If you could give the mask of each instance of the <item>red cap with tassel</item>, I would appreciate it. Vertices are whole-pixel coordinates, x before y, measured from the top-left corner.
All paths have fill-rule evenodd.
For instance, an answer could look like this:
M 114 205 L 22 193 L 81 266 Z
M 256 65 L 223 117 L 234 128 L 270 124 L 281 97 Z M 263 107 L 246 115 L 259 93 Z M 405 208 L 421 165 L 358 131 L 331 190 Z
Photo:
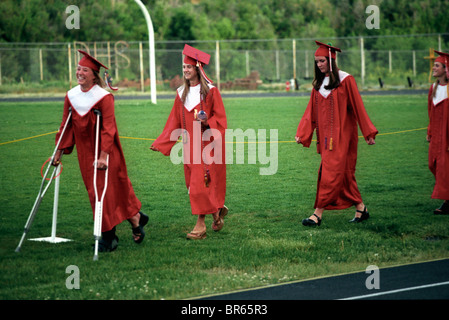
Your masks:
M 449 63 L 448 65 L 449 59 L 449 54 L 447 53 L 442 52 L 434 50 L 434 51 L 440 56 L 435 59 L 435 62 L 438 62 L 444 64 L 446 68 L 446 77 L 449 78 Z
M 316 56 L 320 56 L 329 57 L 330 67 L 330 71 L 332 71 L 332 66 L 331 59 L 336 59 L 336 51 L 341 52 L 341 49 L 334 47 L 330 44 L 325 44 L 321 42 L 315 40 L 316 44 L 320 47 L 316 50 L 315 55 Z
M 209 79 L 204 71 L 202 64 L 206 65 L 209 63 L 210 59 L 210 55 L 197 49 L 186 44 L 182 52 L 185 56 L 184 61 L 184 63 L 192 65 L 199 67 L 201 73 L 208 83 L 212 83 L 212 80 Z

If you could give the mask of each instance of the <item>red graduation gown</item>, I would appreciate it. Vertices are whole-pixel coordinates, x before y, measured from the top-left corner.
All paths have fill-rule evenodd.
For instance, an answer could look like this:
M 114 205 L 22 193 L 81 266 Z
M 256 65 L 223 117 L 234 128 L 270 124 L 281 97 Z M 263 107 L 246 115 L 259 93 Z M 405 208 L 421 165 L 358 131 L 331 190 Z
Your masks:
M 323 88 L 328 81 L 324 81 L 320 90 L 312 90 L 310 101 L 298 126 L 296 135 L 300 138 L 304 147 L 310 147 L 314 130 L 317 130 L 317 152 L 322 155 L 318 178 L 315 208 L 323 208 L 329 210 L 344 209 L 362 202 L 355 177 L 355 173 L 357 157 L 358 131 L 357 122 L 365 139 L 376 136 L 378 132 L 369 118 L 365 109 L 354 78 L 343 71 L 339 71 L 341 83 L 338 87 L 330 91 Z
M 436 88 L 437 92 L 434 98 L 432 94 L 433 87 L 430 88 L 428 96 L 428 110 L 429 118 L 428 135 L 430 136 L 429 153 L 428 157 L 430 170 L 435 175 L 435 184 L 431 198 L 437 199 L 449 200 L 449 109 L 448 86 L 437 85 Z
M 129 219 L 139 212 L 141 204 L 135 194 L 128 175 L 124 156 L 120 142 L 114 112 L 114 96 L 95 84 L 88 92 L 80 91 L 80 85 L 70 90 L 65 97 L 63 117 L 61 126 L 56 137 L 57 142 L 68 115 L 69 107 L 72 107 L 72 118 L 69 123 L 60 145 L 59 149 L 64 149 L 64 153 L 68 154 L 72 152 L 75 145 L 77 152 L 81 174 L 88 193 L 93 212 L 95 214 L 95 194 L 93 184 L 95 148 L 95 134 L 97 117 L 91 109 L 99 109 L 102 114 L 102 124 L 100 128 L 100 150 L 109 154 L 108 178 L 107 190 L 104 198 L 103 209 L 102 232 L 108 231 L 123 221 Z M 97 189 L 100 197 L 103 191 L 105 176 L 105 170 L 97 170 Z
M 211 214 L 216 212 L 224 206 L 226 190 L 225 138 L 225 131 L 227 127 L 227 120 L 224 106 L 220 93 L 217 88 L 209 85 L 210 90 L 202 104 L 199 95 L 200 86 L 191 87 L 184 106 L 181 99 L 183 87 L 179 88 L 170 114 L 162 132 L 152 145 L 155 148 L 163 154 L 169 156 L 180 134 L 180 129 L 185 129 L 188 134 L 187 141 L 183 140 L 183 145 L 185 181 L 189 194 L 192 214 Z M 195 110 L 201 111 L 201 103 L 208 116 L 209 131 L 205 128 L 201 129 L 201 123 L 194 119 Z M 204 176 L 207 169 L 210 174 L 210 183 L 206 188 Z M 205 133 L 202 139 L 202 131 Z

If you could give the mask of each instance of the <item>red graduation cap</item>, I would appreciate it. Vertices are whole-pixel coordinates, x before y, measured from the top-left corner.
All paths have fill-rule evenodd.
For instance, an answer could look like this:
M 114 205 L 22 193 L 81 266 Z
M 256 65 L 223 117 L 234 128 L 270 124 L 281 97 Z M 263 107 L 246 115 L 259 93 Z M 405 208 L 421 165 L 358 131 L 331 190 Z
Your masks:
M 434 50 L 434 51 L 440 56 L 435 59 L 435 62 L 439 62 L 445 65 L 446 69 L 446 77 L 449 78 L 449 63 L 448 65 L 449 59 L 449 54 L 447 53 L 442 52 Z
M 438 62 L 445 64 L 446 64 L 447 61 L 449 61 L 449 54 L 447 53 L 442 52 L 434 50 L 434 52 L 438 54 L 440 56 L 436 58 L 435 61 Z
M 330 44 L 325 44 L 321 42 L 315 40 L 316 44 L 320 47 L 316 50 L 315 55 L 316 56 L 325 56 L 329 57 L 330 65 L 330 71 L 332 71 L 332 66 L 331 59 L 336 59 L 336 51 L 341 52 L 341 49 L 333 46 Z
M 442 52 L 434 50 L 434 51 L 440 56 L 435 59 L 435 62 L 439 62 L 445 65 L 446 69 L 446 77 L 449 78 L 449 63 L 448 65 L 449 59 L 449 54 L 447 53 Z
M 212 83 L 212 82 L 207 76 L 204 71 L 202 66 L 203 64 L 205 65 L 209 64 L 210 59 L 210 55 L 197 49 L 186 44 L 185 45 L 185 46 L 182 53 L 184 54 L 184 63 L 192 65 L 199 67 L 201 73 L 206 80 L 207 82 Z
M 88 67 L 98 72 L 99 72 L 100 68 L 102 67 L 106 69 L 108 69 L 108 68 L 93 57 L 86 52 L 81 50 L 77 50 L 84 55 L 81 59 L 78 64 L 85 67 Z
M 329 56 L 333 59 L 336 59 L 336 51 L 341 52 L 341 49 L 338 48 L 333 46 L 330 44 L 325 44 L 321 42 L 315 40 L 316 44 L 320 47 L 316 50 L 315 55 L 316 56 Z
M 198 61 L 199 62 L 206 65 L 209 63 L 210 59 L 210 55 L 197 49 L 186 44 L 185 45 L 184 49 L 182 53 L 185 55 L 184 62 L 185 63 L 193 65 L 197 65 Z

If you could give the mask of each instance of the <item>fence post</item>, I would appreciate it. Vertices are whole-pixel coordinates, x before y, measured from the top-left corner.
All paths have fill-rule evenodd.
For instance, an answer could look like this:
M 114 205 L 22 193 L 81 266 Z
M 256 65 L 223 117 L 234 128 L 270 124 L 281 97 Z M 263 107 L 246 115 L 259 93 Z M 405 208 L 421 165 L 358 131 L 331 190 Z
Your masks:
M 280 76 L 279 63 L 279 50 L 277 50 L 275 51 L 276 67 L 276 80 L 280 80 Z
M 245 51 L 246 65 L 246 75 L 249 75 L 250 71 L 249 68 L 250 70 L 249 65 L 249 51 L 247 50 Z
M 69 86 L 71 89 L 72 85 L 72 71 L 71 54 L 71 45 L 69 42 L 68 47 L 68 56 L 69 72 Z
M 40 80 L 43 81 L 43 63 L 42 54 L 42 50 L 40 47 L 39 52 L 39 56 L 40 72 Z
M 140 70 L 141 88 L 141 92 L 144 92 L 144 80 L 143 63 L 143 55 L 142 42 L 139 42 L 139 52 Z
M 306 48 L 305 53 L 305 77 L 308 78 L 309 78 L 309 69 L 308 58 L 309 60 L 308 55 L 308 51 Z
M 220 55 L 219 42 L 217 39 L 216 44 L 216 75 L 217 87 L 219 91 L 220 89 Z
M 393 72 L 392 71 L 392 51 L 390 50 L 388 51 L 389 67 L 389 73 Z
M 416 76 L 416 54 L 415 50 L 412 51 L 413 63 L 413 76 L 417 77 Z
M 364 87 L 365 83 L 365 63 L 364 46 L 364 41 L 363 37 L 360 37 L 360 42 L 361 60 L 361 78 L 362 88 Z
M 293 79 L 296 79 L 296 41 L 294 38 L 292 41 L 293 60 Z

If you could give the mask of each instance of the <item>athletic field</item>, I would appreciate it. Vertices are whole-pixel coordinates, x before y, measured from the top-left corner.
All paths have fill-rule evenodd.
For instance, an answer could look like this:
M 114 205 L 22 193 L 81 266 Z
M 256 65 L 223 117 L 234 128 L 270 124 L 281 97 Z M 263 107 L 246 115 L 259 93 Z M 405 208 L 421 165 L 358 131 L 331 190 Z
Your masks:
M 93 226 L 92 213 L 75 154 L 64 156 L 59 195 L 57 235 L 73 241 L 55 244 L 27 240 L 33 238 L 50 236 L 52 223 L 53 185 L 47 192 L 20 252 L 15 252 L 41 183 L 41 167 L 54 150 L 54 137 L 61 120 L 63 102 L 0 102 L 0 176 L 2 184 L 0 191 L 0 264 L 0 299 L 64 300 L 69 299 L 136 299 L 167 300 L 193 298 L 217 293 L 364 270 L 370 265 L 382 267 L 449 257 L 449 216 L 433 216 L 433 211 L 442 201 L 430 199 L 434 181 L 427 164 L 426 127 L 428 123 L 426 95 L 363 95 L 368 114 L 379 131 L 375 146 L 368 146 L 362 137 L 359 142 L 359 153 L 356 176 L 362 196 L 371 216 L 369 220 L 356 225 L 348 223 L 356 209 L 325 212 L 319 228 L 305 228 L 300 221 L 313 213 L 317 175 L 320 159 L 314 143 L 308 149 L 294 143 L 296 128 L 308 102 L 308 97 L 224 98 L 229 128 L 255 134 L 257 138 L 231 142 L 225 145 L 236 153 L 227 167 L 227 205 L 230 209 L 223 230 L 215 234 L 210 227 L 212 220 L 208 217 L 207 239 L 200 241 L 187 241 L 185 237 L 197 220 L 191 214 L 182 165 L 172 163 L 171 159 L 149 149 L 152 142 L 161 132 L 173 104 L 173 99 L 161 100 L 155 106 L 144 100 L 116 99 L 116 118 L 130 178 L 144 211 L 150 218 L 144 242 L 139 246 L 132 241 L 130 224 L 125 222 L 118 226 L 119 246 L 115 252 L 101 254 L 98 261 L 93 261 Z M 243 147 L 243 163 L 236 162 Z M 269 174 L 260 174 L 270 166 Z

